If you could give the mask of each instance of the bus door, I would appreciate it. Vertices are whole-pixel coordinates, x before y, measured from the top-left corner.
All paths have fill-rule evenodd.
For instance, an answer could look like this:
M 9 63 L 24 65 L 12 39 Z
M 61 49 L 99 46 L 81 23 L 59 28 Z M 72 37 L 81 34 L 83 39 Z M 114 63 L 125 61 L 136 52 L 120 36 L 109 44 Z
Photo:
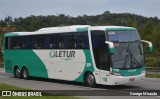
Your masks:
M 109 72 L 110 68 L 109 61 L 109 53 L 107 48 L 105 44 L 104 46 L 100 47 L 98 53 L 99 57 L 98 61 L 99 59 L 100 65 L 99 63 L 100 67 L 99 65 L 100 69 L 99 72 L 100 70 L 100 80 L 101 84 L 106 84 L 108 81 L 108 77 L 110 73 Z
M 106 84 L 108 81 L 109 72 L 110 68 L 109 61 L 109 51 L 107 46 L 109 45 L 105 44 L 106 39 L 105 36 L 105 32 L 103 31 L 92 31 L 91 33 L 92 45 L 94 58 L 96 67 L 97 67 L 98 70 L 99 68 L 99 76 L 100 80 L 99 78 L 101 84 Z

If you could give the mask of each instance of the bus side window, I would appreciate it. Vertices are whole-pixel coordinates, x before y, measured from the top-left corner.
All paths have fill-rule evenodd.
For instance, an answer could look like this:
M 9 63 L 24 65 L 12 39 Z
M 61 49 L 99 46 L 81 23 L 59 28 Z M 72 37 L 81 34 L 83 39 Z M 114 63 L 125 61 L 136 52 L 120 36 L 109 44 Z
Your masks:
M 86 34 L 84 40 L 84 48 L 87 49 L 89 48 L 89 43 L 88 34 Z
M 70 49 L 75 49 L 76 47 L 76 36 L 74 35 L 69 35 L 68 39 L 69 43 L 70 44 L 68 44 Z
M 32 48 L 35 49 L 43 49 L 44 47 L 44 38 L 41 36 L 36 36 L 38 37 L 34 36 L 32 39 Z
M 58 47 L 56 47 L 57 45 L 57 44 L 56 40 L 57 42 L 56 35 L 51 35 L 50 39 L 49 43 L 50 41 L 49 45 L 50 49 L 54 49 Z
M 83 33 L 79 33 L 77 36 L 77 48 L 80 49 L 88 49 L 89 47 L 88 33 L 86 32 L 81 32 Z
M 65 47 L 65 37 L 62 35 L 59 36 L 58 48 L 60 49 L 64 49 Z
M 81 35 L 79 37 L 78 35 L 77 42 L 77 47 L 81 49 L 85 48 L 84 47 L 84 37 L 85 36 Z
M 9 41 L 10 42 L 9 40 L 11 39 L 8 37 L 6 37 L 5 40 L 5 49 L 10 49 Z
M 23 39 L 22 44 L 22 49 L 30 49 L 30 38 L 32 37 L 28 36 L 25 36 L 21 39 Z
M 13 49 L 22 49 L 23 44 L 22 46 L 23 40 L 21 37 L 10 37 L 11 41 L 10 44 L 11 42 L 10 48 Z

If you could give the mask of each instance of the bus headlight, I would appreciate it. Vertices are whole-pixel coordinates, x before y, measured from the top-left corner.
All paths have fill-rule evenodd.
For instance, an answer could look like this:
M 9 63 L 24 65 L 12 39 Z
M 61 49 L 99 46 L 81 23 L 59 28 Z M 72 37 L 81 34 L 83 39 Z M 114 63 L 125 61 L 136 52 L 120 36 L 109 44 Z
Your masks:
M 143 73 L 141 74 L 145 73 L 145 71 L 144 69 L 141 73 Z
M 121 76 L 121 73 L 117 72 L 113 72 L 110 74 L 117 76 Z

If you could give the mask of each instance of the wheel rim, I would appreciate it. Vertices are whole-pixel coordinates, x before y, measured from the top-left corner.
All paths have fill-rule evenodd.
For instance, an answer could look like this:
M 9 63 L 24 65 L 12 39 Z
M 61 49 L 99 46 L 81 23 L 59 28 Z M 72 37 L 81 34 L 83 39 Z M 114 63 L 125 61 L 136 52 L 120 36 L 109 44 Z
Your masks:
M 19 68 L 17 68 L 15 73 L 17 78 L 18 77 L 20 76 L 20 72 Z
M 93 75 L 91 74 L 89 74 L 87 80 L 89 86 L 92 86 L 94 84 L 95 80 Z
M 28 74 L 26 69 L 24 69 L 23 72 L 23 77 L 26 78 L 27 78 L 27 76 Z

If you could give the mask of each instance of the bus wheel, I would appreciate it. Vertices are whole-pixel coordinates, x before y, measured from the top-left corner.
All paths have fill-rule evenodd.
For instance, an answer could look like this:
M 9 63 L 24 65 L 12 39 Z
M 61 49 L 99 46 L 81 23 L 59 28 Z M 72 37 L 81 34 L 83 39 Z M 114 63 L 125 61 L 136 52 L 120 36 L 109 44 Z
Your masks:
M 19 68 L 17 67 L 15 67 L 14 72 L 14 77 L 17 78 L 21 78 L 21 73 Z
M 28 69 L 24 67 L 22 71 L 23 78 L 27 80 L 28 78 L 29 80 L 29 74 Z
M 86 75 L 85 80 L 85 82 L 87 86 L 91 87 L 95 87 L 96 84 L 94 75 L 90 72 Z

